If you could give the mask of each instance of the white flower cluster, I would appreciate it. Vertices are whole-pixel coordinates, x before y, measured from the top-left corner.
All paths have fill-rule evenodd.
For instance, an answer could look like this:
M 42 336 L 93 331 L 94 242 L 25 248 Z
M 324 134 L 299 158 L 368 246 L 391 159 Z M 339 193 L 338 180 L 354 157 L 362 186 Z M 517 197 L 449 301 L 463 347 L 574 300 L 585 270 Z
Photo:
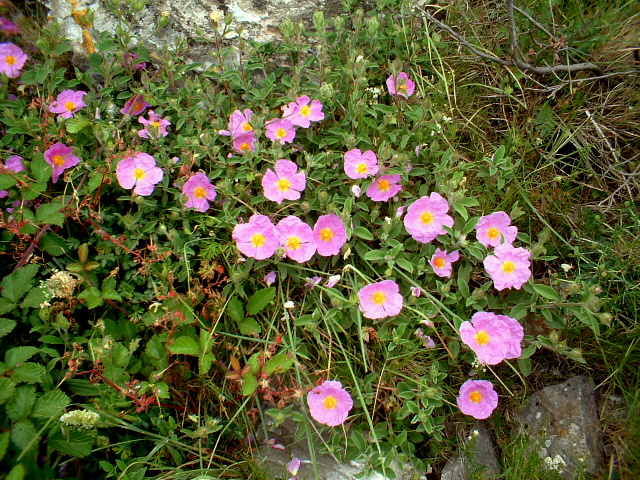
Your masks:
M 49 279 L 45 281 L 45 287 L 52 297 L 63 298 L 70 298 L 73 294 L 75 288 L 79 281 L 69 273 L 64 271 L 56 271 Z
M 69 426 L 74 426 L 82 428 L 89 429 L 93 428 L 99 420 L 100 416 L 96 413 L 85 409 L 83 410 L 76 410 L 66 413 L 61 416 L 59 420 Z
M 544 466 L 549 470 L 554 470 L 560 472 L 561 474 L 566 466 L 566 463 L 561 455 L 556 455 L 552 458 L 548 456 L 543 459 Z

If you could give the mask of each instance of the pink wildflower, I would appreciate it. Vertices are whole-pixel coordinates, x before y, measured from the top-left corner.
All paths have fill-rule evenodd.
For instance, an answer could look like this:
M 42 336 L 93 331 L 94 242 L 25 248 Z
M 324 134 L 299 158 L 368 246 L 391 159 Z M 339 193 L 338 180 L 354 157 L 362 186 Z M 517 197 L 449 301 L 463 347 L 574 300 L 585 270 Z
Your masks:
M 349 393 L 344 389 L 339 381 L 325 381 L 321 385 L 316 387 L 309 392 L 307 396 L 307 402 L 311 415 L 317 422 L 330 426 L 337 426 L 344 423 L 353 405 L 353 401 Z
M 123 61 L 121 64 L 123 68 L 130 67 L 134 70 L 140 70 L 146 68 L 146 62 L 140 62 L 136 63 L 135 60 L 139 57 L 135 53 L 131 52 L 125 52 L 123 56 Z
M 495 288 L 500 291 L 506 288 L 512 288 L 519 289 L 531 278 L 530 261 L 529 263 L 530 252 L 523 248 L 516 248 L 509 244 L 505 243 L 497 246 L 494 251 L 494 255 L 487 256 L 483 262 L 484 266 L 494 283 Z
M 291 121 L 287 119 L 271 119 L 266 124 L 266 137 L 274 142 L 278 142 L 282 145 L 293 142 L 296 134 L 295 128 Z
M 506 243 L 511 244 L 516 238 L 518 231 L 516 226 L 510 226 L 511 221 L 507 213 L 500 211 L 486 216 L 481 216 L 475 227 L 477 239 L 486 247 L 496 247 L 502 243 Z
M 137 116 L 143 113 L 147 108 L 151 106 L 148 102 L 146 102 L 142 94 L 135 94 L 126 102 L 124 106 L 120 111 L 123 115 L 133 116 Z
M 249 134 L 253 136 L 254 132 L 254 128 L 251 122 L 251 117 L 253 113 L 249 108 L 242 111 L 236 109 L 230 116 L 228 124 L 228 130 L 221 130 L 218 132 L 220 135 L 229 136 L 234 140 Z
M 198 172 L 186 181 L 182 188 L 182 193 L 188 197 L 188 202 L 184 205 L 188 208 L 193 208 L 197 211 L 204 212 L 209 208 L 209 201 L 215 200 L 217 193 L 215 188 L 206 174 L 202 172 Z
M 339 275 L 330 275 L 324 285 L 328 288 L 333 288 L 341 279 L 341 275 L 337 274 Z
M 386 82 L 390 95 L 398 95 L 403 96 L 406 98 L 410 96 L 414 93 L 415 88 L 415 84 L 404 71 L 395 76 L 393 74 L 389 76 Z
M 275 271 L 270 271 L 270 272 L 266 274 L 263 280 L 267 286 L 271 286 L 276 281 L 277 275 Z
M 375 175 L 379 171 L 378 163 L 378 159 L 375 153 L 371 150 L 365 151 L 363 154 L 360 149 L 353 149 L 345 153 L 344 158 L 344 170 L 347 176 L 352 179 L 357 179 L 366 178 L 371 175 Z
M 449 206 L 446 200 L 436 192 L 432 192 L 430 196 L 426 196 L 422 197 L 409 206 L 404 220 L 404 224 L 407 231 L 416 241 L 423 243 L 428 243 L 435 239 L 436 237 L 447 233 L 442 226 L 452 227 L 454 223 L 453 218 L 447 214 Z
M 316 247 L 311 227 L 295 216 L 287 216 L 276 225 L 276 231 L 279 242 L 284 248 L 284 257 L 287 257 L 299 263 L 303 263 L 311 259 L 316 251 Z
M 18 25 L 16 23 L 9 20 L 4 17 L 0 17 L 0 30 L 4 33 L 9 36 L 14 35 L 18 35 L 19 33 Z
M 146 127 L 138 131 L 137 133 L 140 138 L 152 138 L 156 139 L 160 137 L 165 137 L 168 135 L 167 126 L 171 125 L 171 122 L 157 115 L 153 110 L 149 110 L 148 115 L 149 119 L 146 119 L 142 116 L 139 117 L 138 121 Z
M 463 342 L 475 352 L 479 362 L 488 365 L 497 365 L 505 359 L 519 358 L 521 351 L 521 344 L 524 333 L 522 327 L 518 321 L 510 317 L 489 312 L 476 312 L 472 317 L 471 322 L 467 321 L 463 322 L 460 327 L 460 335 Z
M 294 477 L 296 477 L 298 473 L 299 469 L 301 465 L 301 460 L 297 457 L 293 457 L 291 461 L 287 464 L 287 469 L 288 473 Z
M 4 73 L 8 78 L 15 78 L 20 76 L 21 70 L 28 58 L 26 54 L 17 46 L 10 42 L 3 43 L 0 43 L 0 73 Z
M 285 200 L 296 200 L 300 198 L 300 192 L 304 190 L 306 186 L 306 176 L 304 172 L 298 172 L 298 167 L 294 162 L 280 158 L 275 165 L 275 172 L 269 168 L 262 179 L 262 183 L 265 197 L 280 204 Z
M 239 251 L 245 255 L 260 260 L 267 259 L 273 255 L 277 249 L 279 244 L 276 229 L 269 218 L 264 215 L 254 214 L 250 218 L 247 224 L 239 224 L 235 226 L 232 233 L 232 237 L 236 242 Z
M 305 277 L 306 283 L 303 285 L 311 290 L 313 289 L 318 285 L 319 285 L 322 280 L 322 278 L 318 276 L 314 276 L 312 277 Z
M 232 147 L 237 153 L 244 154 L 249 151 L 255 151 L 255 145 L 256 139 L 253 131 L 249 133 L 241 136 L 234 139 L 232 143 Z
M 359 307 L 365 317 L 371 319 L 380 319 L 398 315 L 403 307 L 403 297 L 400 295 L 397 283 L 391 280 L 385 280 L 380 282 L 370 284 L 360 289 L 358 293 L 359 303 Z
M 331 214 L 321 216 L 317 221 L 314 227 L 314 237 L 318 254 L 325 257 L 338 254 L 346 241 L 346 230 L 342 221 L 338 215 Z
M 63 118 L 68 119 L 73 117 L 76 112 L 87 105 L 83 102 L 83 98 L 87 93 L 87 92 L 68 89 L 60 93 L 57 97 L 55 101 L 53 101 L 49 107 L 49 112 L 59 114 L 58 119 Z
M 23 157 L 16 155 L 12 155 L 6 159 L 5 163 L 5 167 L 10 170 L 17 173 L 25 170 L 22 160 L 23 160 Z
M 141 196 L 146 196 L 151 195 L 154 189 L 155 185 L 161 181 L 163 177 L 163 172 L 161 168 L 157 167 L 155 158 L 145 153 L 139 152 L 132 157 L 128 157 L 120 161 L 116 168 L 116 176 L 121 187 L 127 189 L 133 189 L 134 193 Z
M 398 194 L 402 187 L 397 183 L 401 180 L 401 175 L 382 175 L 376 179 L 368 188 L 365 194 L 374 201 L 386 201 Z
M 51 165 L 53 169 L 52 174 L 52 180 L 55 184 L 62 173 L 68 168 L 75 166 L 80 162 L 80 158 L 72 154 L 72 148 L 62 143 L 56 143 L 47 149 L 44 154 L 45 161 Z
M 410 288 L 411 294 L 412 296 L 417 298 L 421 296 L 422 290 L 420 287 L 416 287 L 412 286 Z
M 498 404 L 498 396 L 493 387 L 491 382 L 484 380 L 468 380 L 461 386 L 459 394 L 456 400 L 459 408 L 464 414 L 472 416 L 477 419 L 485 419 L 489 417 Z
M 296 101 L 290 103 L 283 108 L 283 116 L 291 122 L 294 126 L 298 126 L 304 128 L 308 128 L 311 121 L 318 121 L 323 120 L 325 116 L 322 110 L 323 106 L 321 102 L 317 100 L 313 100 L 309 106 L 310 98 L 306 95 L 296 99 Z
M 450 278 L 452 274 L 452 263 L 459 259 L 459 253 L 460 252 L 456 251 L 449 253 L 445 250 L 441 250 L 437 247 L 436 251 L 429 261 L 429 263 L 432 267 L 436 275 L 443 277 Z

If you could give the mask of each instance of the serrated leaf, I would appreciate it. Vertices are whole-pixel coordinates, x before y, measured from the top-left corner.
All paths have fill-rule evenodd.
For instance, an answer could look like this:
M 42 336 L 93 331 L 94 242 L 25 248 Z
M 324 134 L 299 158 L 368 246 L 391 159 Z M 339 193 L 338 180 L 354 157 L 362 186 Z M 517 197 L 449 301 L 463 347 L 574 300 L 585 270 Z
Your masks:
M 16 367 L 13 371 L 11 377 L 15 382 L 22 382 L 30 384 L 36 383 L 40 383 L 44 380 L 45 372 L 45 367 L 37 363 L 27 362 Z
M 63 207 L 62 203 L 54 202 L 49 203 L 41 205 L 36 211 L 36 219 L 37 223 L 42 224 L 53 224 L 61 227 L 64 220 L 64 215 L 60 211 Z
M 251 317 L 243 320 L 240 324 L 240 331 L 242 335 L 250 336 L 259 334 L 261 332 L 261 328 L 257 321 Z
M 551 300 L 560 301 L 561 299 L 560 294 L 552 287 L 542 284 L 533 284 L 534 291 L 543 297 Z
M 71 402 L 70 398 L 60 390 L 54 390 L 46 393 L 36 400 L 32 414 L 50 418 L 59 416 L 62 412 Z
M 37 308 L 49 299 L 49 297 L 46 292 L 44 288 L 40 287 L 30 289 L 26 296 L 20 305 L 23 308 Z
M 353 235 L 366 240 L 373 240 L 374 238 L 373 234 L 367 229 L 365 227 L 359 226 L 360 227 L 356 227 L 353 231 Z
M 85 118 L 81 117 L 75 117 L 67 121 L 66 128 L 69 133 L 77 133 L 90 124 L 90 121 Z
M 35 387 L 24 385 L 17 388 L 14 395 L 6 405 L 6 413 L 12 420 L 17 421 L 22 420 L 28 417 L 35 402 L 36 397 L 35 392 Z
M 195 356 L 200 356 L 200 349 L 197 343 L 192 337 L 183 336 L 175 339 L 172 344 L 168 347 L 170 352 L 174 354 L 181 354 Z
M 15 465 L 10 471 L 5 478 L 5 480 L 22 480 L 25 478 L 26 472 L 25 468 L 22 463 Z
M 20 449 L 24 449 L 30 446 L 38 445 L 37 439 L 38 435 L 34 426 L 29 420 L 22 420 L 15 423 L 13 426 L 11 434 L 11 438 L 14 444 Z
M 9 333 L 14 329 L 17 324 L 18 323 L 13 320 L 12 320 L 4 318 L 0 318 L 0 337 L 6 336 Z
M 85 300 L 84 304 L 90 309 L 95 308 L 98 306 L 102 305 L 103 301 L 101 297 L 101 292 L 95 287 L 89 287 L 79 294 L 78 294 L 77 298 Z
M 256 292 L 251 296 L 247 304 L 247 315 L 251 316 L 255 315 L 264 309 L 275 296 L 276 291 L 274 287 L 270 287 L 263 289 Z
M 29 264 L 22 267 L 16 271 L 4 277 L 1 283 L 2 289 L 2 296 L 13 303 L 17 303 L 31 287 L 33 279 L 39 269 L 39 265 L 33 264 Z
M 0 190 L 5 190 L 13 186 L 17 183 L 17 180 L 13 175 L 9 174 L 0 174 Z
M 10 312 L 16 308 L 17 306 L 16 304 L 10 301 L 5 298 L 0 298 L 0 315 Z
M 30 166 L 33 178 L 36 180 L 36 184 L 46 185 L 48 181 L 52 176 L 52 168 L 50 164 L 45 161 L 43 153 L 35 154 Z
M 285 371 L 289 369 L 293 364 L 293 360 L 286 355 L 282 354 L 275 355 L 266 362 L 264 368 L 266 374 L 270 375 L 274 373 L 280 373 Z
M 28 183 L 21 189 L 21 193 L 23 200 L 32 200 L 37 198 L 41 196 L 43 192 L 47 189 L 47 183 Z M 35 226 L 28 225 L 31 226 L 35 231 Z M 27 215 L 25 210 L 25 216 Z M 33 217 L 32 213 L 30 216 Z
M 2 460 L 7 451 L 10 439 L 10 432 L 8 431 L 0 435 L 0 461 Z
M 215 355 L 212 353 L 206 353 L 199 358 L 199 373 L 202 375 L 206 375 L 209 371 L 212 365 L 215 360 Z
M 52 232 L 48 232 L 41 238 L 40 248 L 50 255 L 55 256 L 59 256 L 64 254 L 68 248 L 68 243 L 65 239 L 58 235 Z
M 5 354 L 5 362 L 9 367 L 13 367 L 18 364 L 24 362 L 28 360 L 40 350 L 36 347 L 30 346 L 21 346 L 9 349 Z
M 67 437 L 64 436 L 60 430 L 58 430 L 49 437 L 47 442 L 49 446 L 65 454 L 75 457 L 81 458 L 90 455 L 92 451 L 93 438 L 89 432 L 76 429 L 73 429 L 73 432 Z
M 5 377 L 0 377 L 0 404 L 2 404 L 9 400 L 14 394 L 16 385 L 14 381 L 9 378 Z
M 244 396 L 248 396 L 254 393 L 258 387 L 258 383 L 256 377 L 252 373 L 248 373 L 243 376 L 242 395 Z

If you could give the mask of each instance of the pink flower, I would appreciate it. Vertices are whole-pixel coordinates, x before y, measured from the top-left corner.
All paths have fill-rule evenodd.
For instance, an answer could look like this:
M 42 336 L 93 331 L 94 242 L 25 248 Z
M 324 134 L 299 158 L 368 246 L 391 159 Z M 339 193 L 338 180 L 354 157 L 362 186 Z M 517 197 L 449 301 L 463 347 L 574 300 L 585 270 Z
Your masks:
M 87 93 L 87 92 L 68 89 L 60 93 L 57 97 L 55 101 L 53 101 L 49 107 L 49 112 L 59 114 L 58 119 L 63 118 L 67 119 L 73 117 L 76 112 L 87 105 L 83 102 L 83 98 Z
M 405 72 L 401 72 L 396 76 L 390 75 L 386 81 L 386 82 L 390 95 L 398 95 L 403 96 L 406 98 L 410 96 L 414 93 L 415 87 L 415 83 L 411 80 Z
M 124 115 L 133 116 L 137 116 L 143 113 L 147 108 L 151 106 L 148 102 L 146 102 L 143 95 L 139 94 L 136 94 L 128 100 L 120 111 Z
M 344 423 L 353 405 L 353 401 L 349 393 L 344 389 L 339 381 L 324 381 L 320 386 L 316 387 L 309 392 L 307 396 L 307 402 L 311 416 L 318 422 L 330 426 L 337 426 Z
M 295 216 L 287 216 L 276 225 L 276 233 L 280 244 L 284 249 L 284 257 L 287 257 L 299 263 L 303 263 L 311 259 L 316 251 L 316 247 L 311 227 Z
M 267 122 L 265 136 L 274 142 L 278 142 L 282 145 L 293 142 L 296 134 L 295 128 L 291 121 L 287 119 L 272 119 Z
M 494 255 L 487 256 L 483 262 L 484 266 L 494 283 L 495 288 L 500 291 L 506 288 L 512 288 L 519 289 L 531 278 L 530 261 L 529 263 L 530 252 L 523 248 L 516 248 L 509 244 L 505 243 L 497 246 L 494 251 Z
M 422 290 L 420 287 L 416 287 L 412 286 L 410 287 L 411 295 L 417 298 L 421 296 Z
M 468 380 L 461 386 L 459 394 L 456 400 L 459 408 L 464 414 L 472 416 L 477 419 L 485 419 L 489 417 L 498 404 L 498 397 L 491 382 L 484 380 Z
M 277 275 L 275 271 L 270 271 L 270 272 L 266 274 L 263 280 L 267 286 L 271 286 L 276 281 Z
M 333 288 L 341 279 L 341 275 L 337 274 L 339 275 L 330 275 L 327 279 L 324 285 L 328 288 Z
M 386 201 L 398 194 L 402 187 L 397 183 L 401 180 L 401 175 L 382 175 L 375 180 L 369 187 L 366 192 L 366 195 L 374 201 Z
M 135 63 L 135 60 L 139 57 L 135 53 L 131 52 L 126 52 L 123 56 L 123 61 L 121 64 L 123 68 L 130 66 L 134 71 L 144 69 L 146 66 L 146 62 Z
M 139 152 L 132 157 L 128 157 L 120 161 L 116 168 L 116 176 L 121 187 L 127 189 L 133 189 L 134 193 L 141 196 L 147 196 L 152 194 L 155 185 L 161 181 L 163 177 L 163 172 L 161 168 L 157 167 L 155 158 L 148 154 Z
M 253 113 L 249 108 L 242 111 L 236 110 L 231 115 L 228 124 L 228 130 L 221 130 L 218 132 L 220 135 L 229 136 L 234 140 L 249 134 L 253 136 L 254 132 L 254 128 L 251 122 L 251 117 Z
M 53 167 L 52 176 L 52 180 L 55 184 L 64 170 L 66 169 L 75 166 L 80 162 L 80 158 L 72 154 L 72 148 L 62 143 L 56 143 L 47 149 L 44 154 L 45 161 Z
M 353 149 L 345 153 L 344 158 L 344 170 L 347 176 L 352 179 L 357 179 L 366 178 L 371 175 L 375 175 L 378 171 L 378 160 L 376 154 L 371 150 L 365 151 L 363 154 L 360 149 Z
M 404 224 L 407 231 L 416 241 L 423 243 L 428 243 L 435 239 L 436 237 L 447 233 L 442 226 L 452 227 L 454 223 L 453 218 L 447 214 L 449 206 L 446 200 L 436 192 L 432 192 L 430 196 L 426 196 L 422 197 L 409 206 L 404 220 Z
M 6 159 L 5 163 L 5 167 L 10 170 L 17 173 L 25 170 L 22 161 L 24 158 L 18 155 L 12 155 Z
M 360 289 L 358 293 L 359 303 L 359 307 L 365 317 L 371 319 L 380 319 L 398 315 L 403 307 L 403 298 L 399 293 L 399 288 L 396 282 L 389 280 L 385 280 L 380 282 L 370 284 Z
M 202 172 L 198 172 L 186 181 L 182 188 L 182 193 L 188 197 L 188 202 L 184 205 L 188 208 L 193 208 L 197 211 L 204 212 L 209 208 L 209 201 L 215 200 L 217 193 L 208 176 Z
M 249 151 L 255 151 L 255 145 L 256 139 L 253 131 L 244 135 L 238 137 L 233 140 L 232 145 L 233 148 L 237 153 L 244 154 Z
M 291 461 L 287 464 L 287 469 L 288 473 L 294 477 L 296 477 L 298 473 L 299 469 L 301 465 L 301 460 L 297 457 L 293 457 Z
M 448 254 L 446 250 L 441 250 L 437 247 L 436 251 L 429 261 L 430 264 L 434 270 L 434 273 L 439 276 L 442 277 L 450 278 L 452 274 L 452 263 L 459 259 L 459 252 L 455 251 Z
M 486 247 L 496 247 L 502 243 L 506 243 L 511 244 L 516 238 L 518 232 L 517 227 L 509 225 L 511 221 L 507 213 L 500 211 L 486 216 L 481 216 L 475 227 L 477 239 Z
M 15 78 L 21 75 L 21 70 L 28 58 L 26 54 L 17 46 L 10 42 L 3 43 L 0 43 L 0 73 L 4 73 L 8 78 Z
M 311 121 L 318 121 L 323 120 L 325 116 L 322 110 L 323 106 L 321 102 L 317 100 L 313 100 L 309 106 L 310 98 L 306 95 L 296 99 L 296 101 L 290 103 L 283 108 L 283 116 L 291 122 L 294 126 L 298 126 L 304 128 L 308 128 Z
M 346 242 L 346 230 L 342 221 L 338 215 L 332 214 L 321 216 L 317 221 L 314 227 L 314 237 L 318 254 L 322 256 L 330 256 L 338 254 L 343 246 Z
M 18 35 L 19 33 L 18 25 L 16 23 L 9 20 L 3 17 L 0 17 L 0 30 L 8 36 L 13 35 Z
M 300 192 L 304 190 L 306 186 L 306 176 L 304 172 L 298 172 L 298 167 L 294 162 L 280 158 L 275 165 L 275 172 L 269 168 L 262 179 L 262 185 L 264 189 L 264 196 L 268 199 L 281 204 L 285 199 L 290 200 L 296 200 L 300 198 Z
M 310 289 L 310 290 L 314 289 L 317 285 L 319 285 L 322 280 L 322 278 L 318 276 L 313 276 L 315 277 L 309 277 L 305 278 L 306 282 L 304 286 Z
M 261 260 L 271 257 L 277 249 L 279 244 L 276 229 L 269 218 L 264 215 L 254 214 L 250 218 L 247 224 L 239 224 L 235 226 L 232 233 L 232 237 L 236 242 L 238 250 L 246 256 Z
M 472 317 L 472 322 L 466 321 L 462 323 L 459 330 L 462 341 L 475 352 L 479 362 L 488 365 L 497 365 L 505 359 L 519 358 L 521 352 L 521 344 L 524 334 L 523 328 L 518 321 L 510 317 L 489 312 L 476 312 Z
M 152 109 L 148 113 L 148 119 L 146 119 L 142 116 L 139 117 L 138 121 L 146 127 L 138 131 L 137 133 L 140 138 L 152 138 L 156 139 L 160 137 L 164 137 L 168 135 L 167 126 L 171 125 L 171 122 L 159 116 Z

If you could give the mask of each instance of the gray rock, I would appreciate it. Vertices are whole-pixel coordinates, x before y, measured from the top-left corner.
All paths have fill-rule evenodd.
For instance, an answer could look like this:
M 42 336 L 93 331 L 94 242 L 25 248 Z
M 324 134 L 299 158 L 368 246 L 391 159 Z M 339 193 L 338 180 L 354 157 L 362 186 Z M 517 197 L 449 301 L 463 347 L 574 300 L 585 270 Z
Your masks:
M 463 441 L 463 451 L 459 453 L 447 462 L 441 474 L 441 480 L 469 480 L 470 478 L 479 479 L 489 479 L 498 478 L 501 474 L 501 469 L 495 451 L 493 442 L 484 422 L 478 421 L 470 433 Z
M 577 376 L 561 384 L 544 388 L 530 396 L 525 405 L 516 415 L 519 426 L 519 433 L 526 435 L 530 443 L 530 452 L 537 454 L 547 469 L 558 471 L 563 479 L 576 479 L 583 470 L 596 471 L 603 457 L 603 444 L 595 398 L 595 386 L 591 377 Z

